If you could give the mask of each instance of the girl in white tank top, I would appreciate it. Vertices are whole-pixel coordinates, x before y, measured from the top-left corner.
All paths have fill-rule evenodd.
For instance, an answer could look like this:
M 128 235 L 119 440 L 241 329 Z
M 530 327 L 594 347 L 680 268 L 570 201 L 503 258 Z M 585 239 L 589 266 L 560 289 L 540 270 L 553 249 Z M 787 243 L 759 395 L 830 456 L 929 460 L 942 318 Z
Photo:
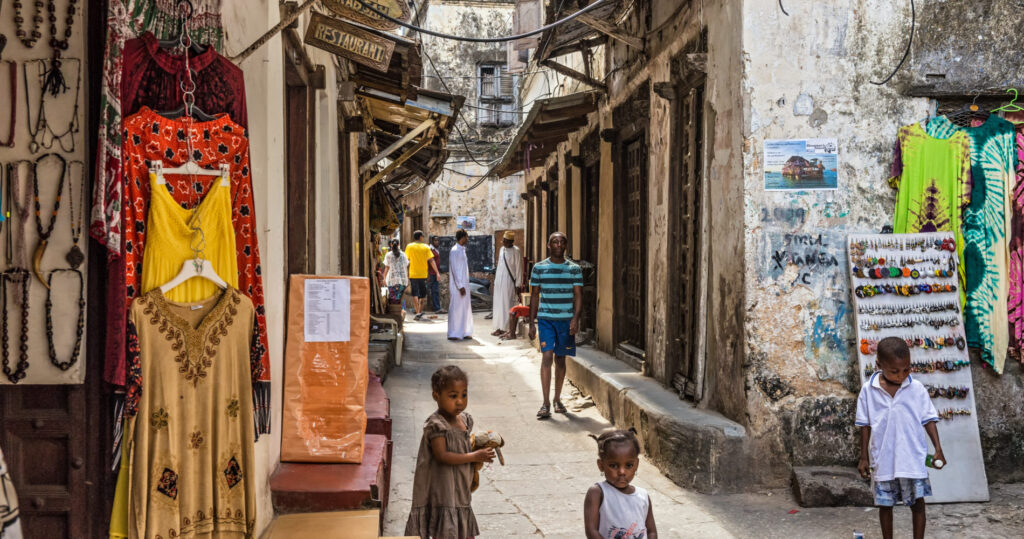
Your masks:
M 598 467 L 607 479 L 592 486 L 587 492 L 584 509 L 584 520 L 587 539 L 657 539 L 657 533 L 650 501 L 647 490 L 631 485 L 639 463 L 640 448 L 634 429 L 608 431 L 597 438 L 599 451 Z

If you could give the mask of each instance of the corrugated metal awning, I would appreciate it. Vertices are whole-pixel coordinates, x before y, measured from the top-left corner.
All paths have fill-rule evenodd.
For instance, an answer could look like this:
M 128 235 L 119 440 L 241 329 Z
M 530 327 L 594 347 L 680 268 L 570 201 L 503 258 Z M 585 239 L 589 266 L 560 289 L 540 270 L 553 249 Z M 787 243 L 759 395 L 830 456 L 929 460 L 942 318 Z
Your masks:
M 500 177 L 505 177 L 530 167 L 542 165 L 547 157 L 556 150 L 558 144 L 566 140 L 570 134 L 587 125 L 587 115 L 596 110 L 600 92 L 588 91 L 559 97 L 543 99 L 536 101 L 499 163 L 492 168 L 488 174 Z

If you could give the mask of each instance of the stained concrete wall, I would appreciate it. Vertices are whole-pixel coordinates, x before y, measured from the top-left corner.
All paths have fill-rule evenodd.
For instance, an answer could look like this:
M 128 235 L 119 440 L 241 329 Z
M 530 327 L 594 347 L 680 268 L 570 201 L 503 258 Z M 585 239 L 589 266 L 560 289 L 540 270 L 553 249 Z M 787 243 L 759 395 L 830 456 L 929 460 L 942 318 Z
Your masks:
M 762 455 L 765 478 L 785 479 L 789 465 L 855 464 L 858 452 L 853 422 L 856 393 L 859 389 L 844 238 L 848 233 L 875 232 L 891 222 L 895 196 L 885 183 L 897 129 L 927 116 L 931 105 L 927 99 L 906 97 L 894 87 L 869 84 L 888 75 L 902 56 L 910 22 L 910 8 L 879 0 L 833 0 L 787 6 L 790 16 L 784 15 L 775 2 L 744 2 L 742 64 L 743 159 L 746 296 L 743 313 L 746 333 L 744 382 L 747 396 L 746 424 L 754 436 L 755 454 Z M 1017 463 L 1024 455 L 1024 418 L 1018 406 L 1006 406 L 1020 397 L 1019 365 L 1012 365 L 1001 378 L 979 368 L 973 369 L 983 443 L 990 480 L 1018 479 L 1023 475 Z M 838 138 L 839 154 L 839 191 L 794 194 L 764 191 L 762 153 L 764 139 Z M 787 255 L 806 240 L 821 254 L 817 263 L 796 263 Z M 919 9 L 926 14 L 953 2 L 925 2 Z M 948 28 L 970 39 L 970 27 Z M 1007 59 L 992 57 L 989 62 L 1004 63 Z

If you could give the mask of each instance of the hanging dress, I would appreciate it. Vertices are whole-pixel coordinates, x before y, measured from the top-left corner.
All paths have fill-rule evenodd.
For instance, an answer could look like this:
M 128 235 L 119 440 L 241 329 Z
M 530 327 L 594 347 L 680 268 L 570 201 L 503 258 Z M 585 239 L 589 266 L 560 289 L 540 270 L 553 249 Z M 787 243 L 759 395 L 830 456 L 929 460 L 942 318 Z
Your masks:
M 927 130 L 929 135 L 940 138 L 948 138 L 959 132 L 967 133 L 971 142 L 972 178 L 972 191 L 970 203 L 964 216 L 964 262 L 966 275 L 967 301 L 964 311 L 967 345 L 980 350 L 982 360 L 998 373 L 1002 372 L 1009 345 L 1008 295 L 1009 235 L 1012 217 L 1011 197 L 1016 169 L 1015 134 L 1013 124 L 992 114 L 983 124 L 973 127 L 959 127 L 942 115 L 930 121 Z
M 180 271 L 184 262 L 196 257 L 192 247 L 202 247 L 202 257 L 209 261 L 218 275 L 232 287 L 237 288 L 238 275 L 234 233 L 231 221 L 231 207 L 230 186 L 227 178 L 218 177 L 194 212 L 184 208 L 176 202 L 158 176 L 150 173 L 151 196 L 147 227 L 149 233 L 143 257 L 142 276 L 142 294 L 147 292 L 173 279 Z M 217 293 L 218 287 L 212 282 L 204 278 L 192 278 L 164 294 L 171 301 L 194 302 L 206 299 Z M 200 227 L 201 235 L 193 236 L 192 226 Z
M 959 274 L 961 305 L 966 301 L 963 251 L 962 216 L 971 196 L 970 143 L 965 133 L 955 133 L 945 138 L 938 138 L 928 135 L 919 122 L 901 128 L 898 133 L 889 183 L 891 187 L 898 190 L 893 225 L 894 233 L 921 233 L 943 231 L 952 231 L 955 236 L 959 261 Z
M 1009 295 L 1009 316 L 1011 328 L 1011 347 L 1015 349 L 1015 355 L 1019 361 L 1024 361 L 1024 112 L 1007 113 L 1006 119 L 1015 123 L 1016 137 L 1017 170 L 1013 198 L 1012 232 L 1010 236 Z
M 126 439 L 131 441 L 125 452 L 130 472 L 130 537 L 173 537 L 253 537 L 256 519 L 256 469 L 252 409 L 247 403 L 251 390 L 250 364 L 255 312 L 251 301 L 232 287 L 201 302 L 180 303 L 167 300 L 157 288 L 135 300 L 128 316 L 129 381 L 126 402 Z

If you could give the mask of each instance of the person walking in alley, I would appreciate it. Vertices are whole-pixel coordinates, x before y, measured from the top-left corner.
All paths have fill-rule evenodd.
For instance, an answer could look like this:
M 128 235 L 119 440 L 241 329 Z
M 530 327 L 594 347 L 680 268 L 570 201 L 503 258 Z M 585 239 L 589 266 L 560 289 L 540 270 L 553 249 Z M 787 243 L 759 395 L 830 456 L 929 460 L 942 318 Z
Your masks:
M 409 278 L 411 285 L 411 293 L 414 299 L 415 320 L 422 320 L 422 313 L 427 293 L 428 267 L 433 267 L 434 271 L 438 271 L 431 249 L 424 243 L 424 233 L 418 230 L 413 233 L 414 242 L 407 245 L 405 253 L 409 261 Z
M 460 228 L 455 235 L 456 243 L 452 248 L 449 255 L 449 288 L 450 302 L 448 312 L 448 338 L 453 340 L 471 338 L 473 331 L 473 320 L 471 298 L 468 287 L 469 279 L 468 260 L 465 247 L 468 242 L 468 233 Z
M 569 243 L 562 232 L 554 232 L 549 236 L 548 245 L 549 257 L 534 266 L 530 278 L 531 294 L 529 324 L 529 337 L 531 341 L 537 337 L 538 327 L 540 332 L 540 347 L 543 354 L 541 368 L 541 383 L 544 394 L 542 406 L 537 413 L 538 420 L 551 417 L 551 404 L 549 400 L 551 381 L 551 365 L 555 365 L 554 412 L 566 414 L 565 406 L 559 401 L 566 370 L 565 356 L 575 356 L 575 339 L 582 307 L 582 271 L 579 265 L 564 257 Z
M 423 538 L 454 539 L 472 538 L 480 533 L 472 507 L 473 463 L 491 463 L 496 455 L 493 449 L 472 450 L 470 437 L 474 424 L 472 416 L 465 412 L 468 405 L 468 377 L 458 366 L 446 366 L 438 369 L 431 377 L 432 396 L 438 406 L 437 410 L 426 419 L 415 466 L 411 511 L 407 521 L 404 535 Z
M 505 231 L 503 237 L 503 245 L 499 254 L 494 284 L 493 307 L 493 330 L 492 335 L 497 336 L 504 334 L 508 328 L 509 310 L 518 303 L 517 297 L 522 277 L 522 256 L 519 250 L 515 245 L 515 233 L 511 231 Z
M 631 485 L 639 465 L 640 445 L 634 429 L 608 431 L 595 438 L 598 446 L 598 468 L 606 480 L 590 487 L 584 499 L 584 519 L 586 539 L 620 538 L 625 539 L 657 539 L 658 535 L 648 492 L 642 488 Z
M 877 348 L 877 370 L 862 387 L 857 401 L 856 424 L 861 430 L 861 453 L 858 469 L 863 477 L 873 479 L 875 505 L 879 507 L 879 519 L 883 537 L 889 539 L 893 538 L 893 507 L 901 503 L 911 507 L 914 539 L 924 539 L 926 515 L 924 498 L 932 494 L 927 466 L 928 437 L 935 449 L 932 465 L 939 470 L 946 465 L 937 430 L 938 414 L 924 385 L 910 376 L 911 364 L 910 349 L 902 338 L 888 337 L 880 341 Z
M 404 291 L 409 285 L 408 271 L 409 267 L 409 261 L 405 254 L 400 250 L 400 241 L 397 239 L 392 239 L 389 243 L 390 250 L 385 256 L 384 261 L 385 271 L 384 276 L 385 284 L 388 290 L 388 302 L 391 304 L 401 304 Z
M 439 270 L 441 261 L 440 256 L 440 237 L 436 235 L 432 235 L 430 241 L 430 248 L 433 254 L 433 259 L 434 265 L 428 266 L 428 293 L 432 311 L 436 314 L 443 314 L 447 312 L 441 309 L 439 281 Z

